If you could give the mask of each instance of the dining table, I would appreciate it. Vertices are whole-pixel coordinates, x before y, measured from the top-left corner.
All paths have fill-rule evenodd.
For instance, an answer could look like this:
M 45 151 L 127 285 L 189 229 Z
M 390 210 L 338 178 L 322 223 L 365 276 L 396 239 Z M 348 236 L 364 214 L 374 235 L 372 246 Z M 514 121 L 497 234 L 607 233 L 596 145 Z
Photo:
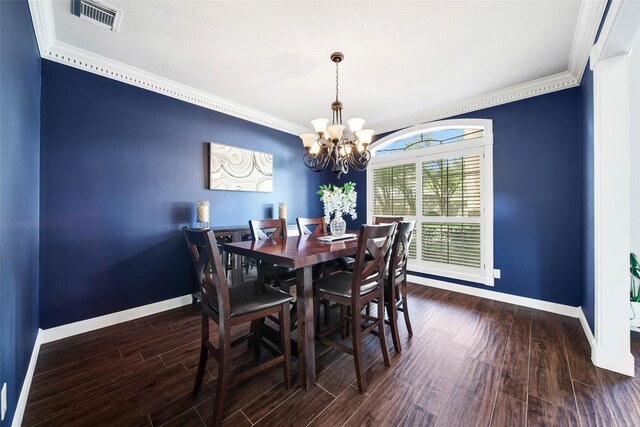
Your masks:
M 302 387 L 308 390 L 316 384 L 315 352 L 313 284 L 312 269 L 315 265 L 336 259 L 355 255 L 357 248 L 357 238 L 352 238 L 330 242 L 321 241 L 317 235 L 303 235 L 285 238 L 273 238 L 266 240 L 224 243 L 224 249 L 231 253 L 255 259 L 261 264 L 270 264 L 283 266 L 295 269 L 296 275 L 297 356 L 298 366 L 298 379 Z M 264 278 L 263 273 L 264 269 L 258 268 L 259 280 Z

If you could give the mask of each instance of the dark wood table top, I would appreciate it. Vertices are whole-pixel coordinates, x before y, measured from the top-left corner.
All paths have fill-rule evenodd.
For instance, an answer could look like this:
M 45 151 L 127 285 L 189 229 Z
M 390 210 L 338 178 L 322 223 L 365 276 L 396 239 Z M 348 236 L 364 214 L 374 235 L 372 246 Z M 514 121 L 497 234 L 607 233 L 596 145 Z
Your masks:
M 296 236 L 285 239 L 275 239 L 228 243 L 223 244 L 226 251 L 250 257 L 266 262 L 296 269 L 355 254 L 357 248 L 358 240 L 354 238 L 330 243 L 320 242 L 315 235 Z
M 250 228 L 248 224 L 242 225 L 220 226 L 214 226 L 209 228 L 215 233 L 222 232 L 230 232 L 245 231 L 250 232 Z M 287 224 L 288 229 L 297 229 L 297 223 L 293 223 L 291 224 Z

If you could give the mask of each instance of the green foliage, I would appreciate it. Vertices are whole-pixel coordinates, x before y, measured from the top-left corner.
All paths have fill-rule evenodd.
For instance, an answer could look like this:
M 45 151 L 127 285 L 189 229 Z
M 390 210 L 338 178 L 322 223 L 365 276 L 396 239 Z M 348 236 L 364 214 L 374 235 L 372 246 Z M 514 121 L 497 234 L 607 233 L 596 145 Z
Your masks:
M 316 194 L 317 194 L 321 197 L 323 196 L 325 191 L 332 191 L 335 186 L 333 184 L 330 184 L 326 185 L 321 185 L 320 184 L 319 189 Z
M 636 279 L 640 280 L 640 264 L 637 259 L 635 254 L 631 252 L 630 257 L 630 272 L 632 276 L 631 279 L 630 300 L 636 302 L 640 302 L 640 288 L 636 285 L 635 280 Z
M 332 184 L 327 184 L 329 185 L 321 185 L 320 184 L 319 189 L 316 193 L 317 194 L 321 197 L 323 196 L 325 191 L 332 191 L 338 187 Z M 347 182 L 343 185 L 342 190 L 342 192 L 346 194 L 350 191 L 356 190 L 355 189 L 356 183 L 352 182 Z

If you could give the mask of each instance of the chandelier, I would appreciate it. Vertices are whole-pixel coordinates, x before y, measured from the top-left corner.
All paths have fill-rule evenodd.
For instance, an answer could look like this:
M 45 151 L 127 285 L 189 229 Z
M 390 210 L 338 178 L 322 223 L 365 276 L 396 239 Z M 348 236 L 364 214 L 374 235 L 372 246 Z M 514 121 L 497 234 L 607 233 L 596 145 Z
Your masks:
M 336 100 L 330 105 L 333 115 L 332 124 L 327 126 L 329 120 L 321 118 L 310 121 L 316 133 L 307 133 L 300 135 L 303 145 L 307 151 L 304 156 L 305 165 L 315 172 L 324 171 L 331 163 L 333 172 L 339 177 L 343 173 L 347 173 L 350 167 L 359 171 L 364 171 L 371 157 L 368 146 L 371 142 L 374 131 L 370 129 L 363 129 L 365 120 L 361 118 L 353 118 L 347 121 L 350 128 L 351 135 L 344 133 L 345 127 L 342 123 L 342 104 L 338 98 L 339 81 L 338 66 L 345 56 L 340 52 L 333 52 L 329 58 L 336 64 Z

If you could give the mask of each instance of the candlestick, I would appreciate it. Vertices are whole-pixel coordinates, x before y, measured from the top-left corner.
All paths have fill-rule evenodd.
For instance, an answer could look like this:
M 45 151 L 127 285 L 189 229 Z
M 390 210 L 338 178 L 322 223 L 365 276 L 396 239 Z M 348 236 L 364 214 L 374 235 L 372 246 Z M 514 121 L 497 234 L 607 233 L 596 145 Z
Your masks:
M 286 221 L 287 215 L 287 205 L 285 202 L 281 202 L 278 204 L 279 212 L 279 218 L 281 219 L 285 219 Z
M 197 201 L 197 228 L 209 228 L 210 216 L 209 201 Z

